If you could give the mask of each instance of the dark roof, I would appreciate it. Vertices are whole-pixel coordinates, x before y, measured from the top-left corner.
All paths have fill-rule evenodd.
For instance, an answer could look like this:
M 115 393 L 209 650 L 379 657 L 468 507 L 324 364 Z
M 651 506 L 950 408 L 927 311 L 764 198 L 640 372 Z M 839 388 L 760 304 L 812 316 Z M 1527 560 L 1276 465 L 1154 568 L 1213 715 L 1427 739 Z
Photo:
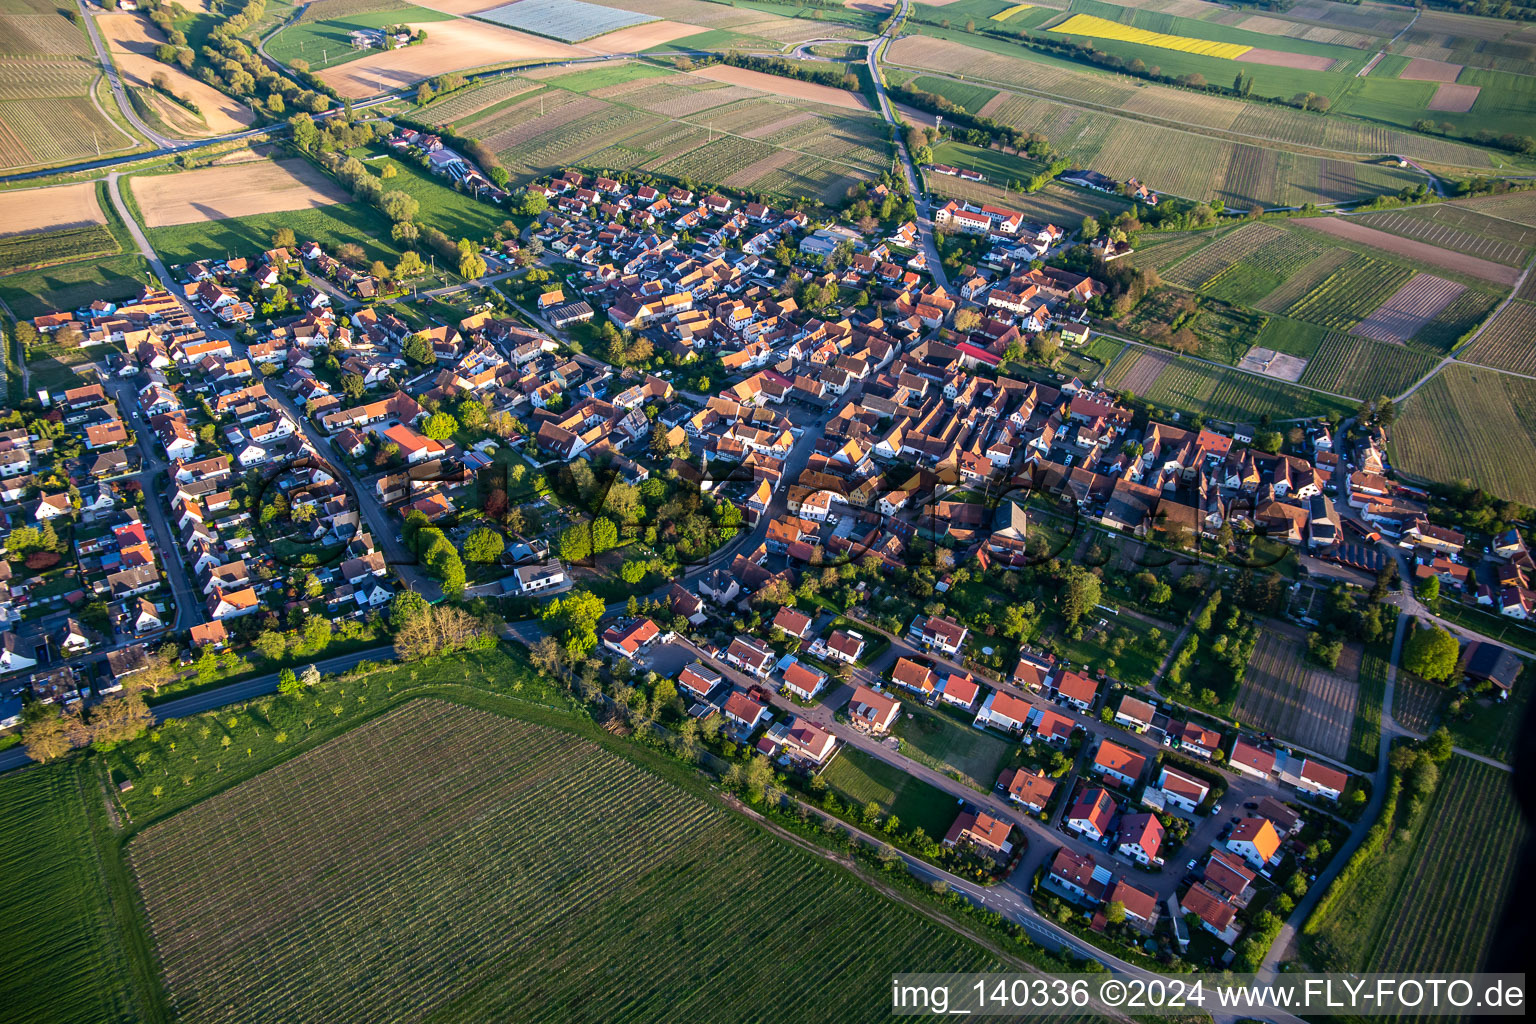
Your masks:
M 1469 644 L 1464 671 L 1466 676 L 1479 680 L 1487 679 L 1506 691 L 1510 689 L 1523 667 L 1522 662 L 1512 651 L 1494 644 L 1480 641 Z

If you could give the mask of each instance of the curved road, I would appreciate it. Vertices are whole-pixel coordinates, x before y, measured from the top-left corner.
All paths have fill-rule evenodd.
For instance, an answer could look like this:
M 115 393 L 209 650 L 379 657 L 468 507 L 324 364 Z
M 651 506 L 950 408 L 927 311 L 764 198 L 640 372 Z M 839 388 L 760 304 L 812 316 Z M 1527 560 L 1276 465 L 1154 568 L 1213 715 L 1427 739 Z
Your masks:
M 84 0 L 75 0 L 82 16 L 90 39 L 102 68 L 108 78 L 110 86 L 122 114 L 135 129 L 153 144 L 164 149 L 172 149 L 180 145 L 180 141 L 171 139 L 156 132 L 137 115 L 128 96 L 115 64 L 107 48 L 103 43 L 92 12 L 96 9 L 87 5 Z

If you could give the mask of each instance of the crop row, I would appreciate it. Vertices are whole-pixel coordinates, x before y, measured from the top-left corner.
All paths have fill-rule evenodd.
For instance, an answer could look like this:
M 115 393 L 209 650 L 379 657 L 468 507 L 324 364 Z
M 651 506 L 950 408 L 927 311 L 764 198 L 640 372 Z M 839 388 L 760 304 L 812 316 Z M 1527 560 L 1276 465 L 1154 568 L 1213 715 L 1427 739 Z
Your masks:
M 1439 361 L 1435 356 L 1414 348 L 1379 342 L 1332 332 L 1323 341 L 1308 362 L 1299 383 L 1339 394 L 1369 396 L 1398 394 L 1429 371 Z
M 1164 276 L 1172 282 L 1194 288 L 1200 287 L 1228 268 L 1270 241 L 1284 237 L 1286 233 L 1281 229 L 1265 223 L 1250 223 L 1241 226 L 1218 239 L 1170 269 Z
M 1436 246 L 1512 266 L 1522 266 L 1530 256 L 1531 244 L 1512 240 L 1509 235 L 1536 238 L 1536 232 L 1529 232 L 1511 223 L 1499 237 L 1490 237 L 1465 231 L 1439 220 L 1413 212 L 1394 211 L 1362 218 L 1360 222 L 1374 228 L 1426 242 Z
M 1407 473 L 1438 483 L 1466 480 L 1501 497 L 1536 505 L 1536 470 L 1528 455 L 1536 445 L 1536 425 L 1528 421 L 1536 406 L 1536 382 L 1453 363 L 1435 375 L 1407 401 L 1393 431 L 1392 451 L 1396 464 Z
M 1376 308 L 1412 276 L 1413 271 L 1397 265 L 1355 254 L 1342 266 L 1285 311 L 1287 316 L 1312 322 L 1331 329 L 1347 331 Z
M 1200 413 L 1211 419 L 1244 422 L 1266 416 L 1284 419 L 1346 408 L 1344 404 L 1280 382 L 1208 364 L 1186 360 L 1176 360 L 1169 363 L 1150 385 L 1137 392 L 1150 403 Z
M 160 946 L 173 1009 L 185 1021 L 284 1019 L 393 1021 L 426 1016 L 527 1021 L 566 1020 L 805 1019 L 803 992 L 815 990 L 819 1019 L 878 1021 L 888 1014 L 886 974 L 918 961 L 945 970 L 984 970 L 997 965 L 959 935 L 884 900 L 847 874 L 723 815 L 710 805 L 584 740 L 433 701 L 416 701 L 145 831 L 129 847 Z
M 1536 306 L 1519 300 L 1509 303 L 1484 330 L 1480 338 L 1464 357 L 1469 361 L 1482 365 L 1528 374 L 1536 374 Z

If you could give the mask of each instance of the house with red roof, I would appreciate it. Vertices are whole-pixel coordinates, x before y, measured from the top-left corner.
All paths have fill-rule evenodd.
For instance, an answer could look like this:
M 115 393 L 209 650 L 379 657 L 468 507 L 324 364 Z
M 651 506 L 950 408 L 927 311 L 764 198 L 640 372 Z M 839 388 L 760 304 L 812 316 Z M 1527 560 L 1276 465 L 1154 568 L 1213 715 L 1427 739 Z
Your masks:
M 1027 725 L 1033 709 L 1029 702 L 1005 691 L 998 690 L 989 694 L 976 716 L 975 723 L 980 726 L 988 726 L 1010 734 L 1020 734 Z
M 912 692 L 925 701 L 931 699 L 937 691 L 938 685 L 937 675 L 927 665 L 909 658 L 899 658 L 891 670 L 891 679 L 893 684 Z
M 1217 848 L 1212 850 L 1204 869 L 1204 881 L 1207 886 L 1229 900 L 1241 902 L 1255 881 L 1256 873 L 1240 858 L 1228 851 Z
M 913 637 L 919 642 L 929 648 L 938 650 L 952 657 L 960 652 L 969 629 L 950 618 L 939 616 L 929 616 L 921 622 L 914 625 L 912 631 Z
M 650 618 L 641 618 L 631 622 L 616 624 L 608 628 L 602 635 L 603 645 L 621 656 L 632 660 L 661 633 L 658 627 Z
M 1229 946 L 1239 937 L 1240 930 L 1234 922 L 1237 907 L 1206 887 L 1202 882 L 1192 886 L 1180 901 L 1182 912 L 1192 913 L 1199 919 L 1203 928 Z
M 1023 768 L 1005 770 L 1000 777 L 998 785 L 1003 789 L 1010 800 L 1035 813 L 1043 813 L 1056 789 L 1056 783 L 1042 774 Z
M 1119 852 L 1143 865 L 1160 864 L 1161 860 L 1158 855 L 1165 835 L 1165 830 L 1157 816 L 1148 812 L 1125 816 L 1121 821 L 1117 837 Z
M 783 607 L 778 611 L 772 624 L 774 628 L 781 630 L 788 636 L 801 640 L 805 639 L 810 630 L 813 618 L 793 608 Z
M 946 703 L 969 711 L 974 707 L 979 696 L 981 688 L 972 673 L 950 673 L 944 681 L 939 691 L 939 698 Z
M 1228 764 L 1231 768 L 1250 776 L 1261 779 L 1268 779 L 1275 769 L 1276 757 L 1272 751 L 1264 750 L 1239 738 L 1234 741 Z
M 796 660 L 783 671 L 783 686 L 786 691 L 802 700 L 811 701 L 825 688 L 828 678 L 827 673 Z
M 1097 841 L 1107 835 L 1118 809 L 1118 805 L 1108 791 L 1100 787 L 1094 787 L 1084 790 L 1067 814 L 1068 828 Z
M 1345 772 L 1320 763 L 1312 759 L 1305 759 L 1302 763 L 1296 788 L 1304 794 L 1315 795 L 1337 802 L 1348 783 L 1348 777 Z
M 836 749 L 836 739 L 831 733 L 804 719 L 797 717 L 786 727 L 774 725 L 762 742 L 770 742 L 800 765 L 813 769 L 823 767 L 831 759 Z
M 865 649 L 865 640 L 861 634 L 853 631 L 835 630 L 825 642 L 825 649 L 827 656 L 851 665 L 855 664 Z
M 1165 803 L 1174 805 L 1187 813 L 1193 814 L 1209 793 L 1209 785 L 1202 780 L 1177 769 L 1164 766 L 1161 771 L 1156 787 L 1163 793 Z
M 1279 850 L 1281 838 L 1273 824 L 1266 819 L 1249 817 L 1242 820 L 1234 829 L 1226 842 L 1227 849 L 1241 857 L 1255 868 L 1262 869 Z
M 1204 760 L 1210 760 L 1215 751 L 1220 748 L 1222 736 L 1218 731 L 1190 722 L 1177 724 L 1173 733 L 1180 750 Z
M 1102 902 L 1108 877 L 1107 870 L 1099 869 L 1092 854 L 1081 854 L 1062 846 L 1057 852 L 1051 863 L 1047 878 L 1052 885 L 1076 898 L 1096 904 Z
M 766 676 L 774 660 L 774 652 L 759 641 L 749 636 L 737 636 L 728 647 L 725 658 L 728 663 L 749 674 L 760 677 Z
M 740 727 L 743 733 L 749 734 L 762 723 L 767 713 L 765 706 L 742 691 L 734 691 L 725 701 L 722 710 L 726 718 Z
M 1049 686 L 1056 667 L 1056 660 L 1051 654 L 1039 655 L 1024 650 L 1020 656 L 1012 677 L 1013 684 L 1034 692 L 1039 692 Z
M 1040 709 L 1035 714 L 1034 724 L 1035 736 L 1055 746 L 1063 746 L 1069 741 L 1076 726 L 1070 718 L 1050 710 Z
M 943 839 L 943 845 L 948 848 L 969 847 L 998 858 L 1007 857 L 1013 847 L 1009 839 L 1012 825 L 980 810 L 965 809 L 959 814 Z
M 1123 878 L 1116 881 L 1107 894 L 1106 903 L 1119 903 L 1125 910 L 1126 922 L 1145 932 L 1149 932 L 1155 927 L 1159 914 L 1157 896 L 1132 885 Z
M 1145 756 L 1113 742 L 1105 740 L 1100 745 L 1092 765 L 1092 769 L 1104 775 L 1112 782 L 1127 786 L 1135 786 L 1148 761 Z
M 1090 710 L 1097 698 L 1098 686 L 1097 682 L 1074 671 L 1063 671 L 1057 678 L 1055 684 L 1057 697 L 1085 712 Z
M 856 689 L 847 709 L 851 724 L 856 728 L 875 735 L 882 735 L 890 729 L 899 715 L 901 706 L 899 701 L 860 684 Z
M 696 661 L 684 667 L 679 674 L 677 681 L 679 690 L 694 701 L 705 701 L 720 685 L 723 679 L 720 672 Z

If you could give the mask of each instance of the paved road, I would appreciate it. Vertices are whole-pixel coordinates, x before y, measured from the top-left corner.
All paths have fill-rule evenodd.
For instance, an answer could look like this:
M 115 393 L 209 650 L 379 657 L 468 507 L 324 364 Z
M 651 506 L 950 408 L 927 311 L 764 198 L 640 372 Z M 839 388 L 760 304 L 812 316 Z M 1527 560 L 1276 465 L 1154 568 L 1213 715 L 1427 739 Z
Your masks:
M 77 6 L 82 15 L 87 32 L 102 68 L 106 75 L 120 111 L 126 120 L 151 143 L 163 149 L 175 148 L 182 143 L 158 133 L 138 116 L 131 103 L 114 62 L 100 36 L 93 13 L 98 9 L 88 5 L 82 0 L 76 0 Z
M 887 95 L 880 65 L 881 58 L 907 16 L 910 0 L 901 0 L 900 9 L 893 18 L 889 30 L 867 46 L 867 61 L 882 116 L 892 127 L 895 145 L 910 195 L 914 198 L 918 214 L 916 221 L 931 275 L 939 286 L 948 289 L 949 284 L 938 249 L 934 242 L 929 198 L 921 188 L 914 166 L 893 107 Z

